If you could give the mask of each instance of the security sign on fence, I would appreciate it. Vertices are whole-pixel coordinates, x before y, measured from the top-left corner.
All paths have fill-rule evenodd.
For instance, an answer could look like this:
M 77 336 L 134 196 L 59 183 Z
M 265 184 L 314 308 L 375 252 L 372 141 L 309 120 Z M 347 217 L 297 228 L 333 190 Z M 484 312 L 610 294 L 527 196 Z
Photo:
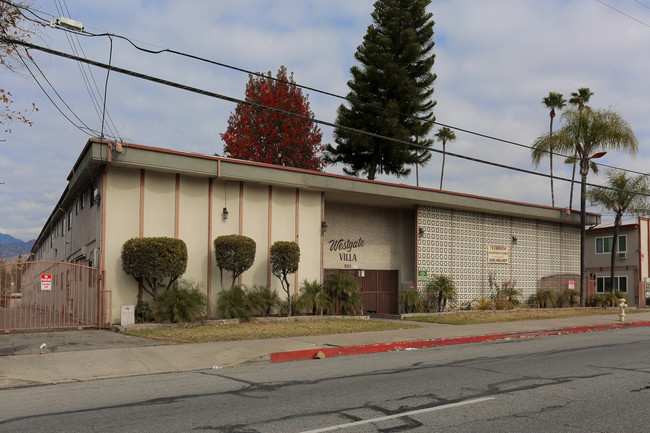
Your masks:
M 51 291 L 52 285 L 52 275 L 50 274 L 42 274 L 41 277 L 40 290 L 43 291 Z

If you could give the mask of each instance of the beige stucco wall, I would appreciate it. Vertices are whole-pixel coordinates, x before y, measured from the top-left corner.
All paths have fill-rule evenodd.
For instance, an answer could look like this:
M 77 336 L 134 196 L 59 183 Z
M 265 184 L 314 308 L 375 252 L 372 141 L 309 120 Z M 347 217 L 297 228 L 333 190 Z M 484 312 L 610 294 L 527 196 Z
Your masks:
M 176 177 L 174 173 L 162 173 L 151 171 L 145 171 L 144 181 L 145 193 L 143 207 L 143 211 L 146 222 L 143 227 L 143 236 L 148 237 L 158 237 L 162 236 L 173 237 L 174 233 L 175 209 L 175 191 Z
M 209 222 L 209 204 L 210 178 L 180 175 L 178 183 L 178 221 L 176 221 L 176 174 L 146 170 L 144 180 L 142 232 L 146 237 L 161 236 L 174 237 L 174 228 L 178 226 L 178 237 L 186 243 L 188 251 L 188 266 L 183 278 L 201 284 L 205 291 L 210 291 L 211 308 L 215 306 L 215 302 L 221 287 L 219 271 L 214 260 L 213 241 L 217 236 L 242 233 L 256 241 L 256 257 L 253 266 L 242 275 L 242 284 L 248 286 L 269 284 L 282 295 L 280 282 L 275 276 L 269 277 L 269 247 L 275 241 L 296 241 L 296 233 L 301 249 L 300 271 L 290 280 L 294 294 L 299 288 L 298 279 L 320 280 L 320 230 L 321 196 L 320 192 L 302 191 L 297 196 L 296 189 L 244 183 L 237 182 L 213 181 L 212 194 L 212 218 Z M 112 316 L 114 321 L 119 321 L 121 305 L 136 303 L 137 283 L 132 277 L 124 274 L 121 264 L 121 247 L 126 240 L 140 235 L 140 200 L 141 178 L 140 171 L 111 167 L 108 173 L 106 205 L 106 288 L 112 291 Z M 229 287 L 232 278 L 228 272 L 224 272 L 224 287 Z M 228 219 L 223 220 L 223 206 L 228 207 Z
M 294 279 L 294 287 L 298 287 L 306 278 L 309 281 L 317 280 L 320 281 L 321 273 L 321 216 L 322 212 L 321 205 L 321 194 L 317 192 L 301 190 L 299 197 L 299 218 L 298 241 L 301 251 L 301 257 L 299 269 Z
M 245 184 L 243 194 L 243 203 L 242 226 L 241 233 L 253 239 L 256 243 L 256 250 L 255 261 L 252 267 L 242 275 L 242 283 L 249 287 L 256 284 L 266 285 L 268 280 L 267 275 L 268 239 L 268 223 L 269 219 L 268 192 L 268 186 L 253 184 Z
M 211 300 L 216 299 L 212 295 L 221 290 L 221 276 L 214 257 L 213 240 L 219 236 L 235 234 L 239 234 L 240 208 L 239 204 L 240 200 L 240 182 L 227 182 L 214 180 L 212 194 L 213 198 L 212 229 L 210 255 L 211 277 Z M 226 288 L 230 287 L 231 277 L 229 273 L 224 272 L 223 279 L 223 286 Z M 228 219 L 223 219 L 223 210 L 224 206 L 228 211 Z
M 106 237 L 103 248 L 105 256 L 105 288 L 112 292 L 112 316 L 114 321 L 119 321 L 121 304 L 135 304 L 137 300 L 137 284 L 133 277 L 126 275 L 122 269 L 121 256 L 121 247 L 125 241 L 139 235 L 140 181 L 140 170 L 130 170 L 112 166 L 108 171 L 107 176 L 106 195 L 104 199 L 106 207 Z

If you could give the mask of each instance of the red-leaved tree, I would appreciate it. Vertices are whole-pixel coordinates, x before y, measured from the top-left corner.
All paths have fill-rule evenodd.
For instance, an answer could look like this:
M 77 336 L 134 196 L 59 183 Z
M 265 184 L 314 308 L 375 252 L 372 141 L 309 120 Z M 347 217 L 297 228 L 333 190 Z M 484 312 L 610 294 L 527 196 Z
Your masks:
M 225 133 L 219 134 L 225 143 L 224 152 L 228 157 L 265 163 L 320 171 L 324 165 L 320 155 L 322 134 L 315 122 L 261 108 L 239 104 L 228 120 L 228 126 Z M 307 95 L 303 95 L 301 88 L 297 87 L 293 79 L 293 72 L 288 78 L 286 68 L 281 66 L 274 81 L 269 71 L 267 77 L 251 76 L 246 86 L 246 101 L 311 118 L 315 118 L 310 108 Z

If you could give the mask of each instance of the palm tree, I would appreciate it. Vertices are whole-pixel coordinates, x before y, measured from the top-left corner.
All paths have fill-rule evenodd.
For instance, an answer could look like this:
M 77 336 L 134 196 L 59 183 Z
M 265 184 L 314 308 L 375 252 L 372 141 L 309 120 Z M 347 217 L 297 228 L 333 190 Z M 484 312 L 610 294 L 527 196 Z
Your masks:
M 452 302 L 455 300 L 456 296 L 455 284 L 451 278 L 444 275 L 437 275 L 428 283 L 426 288 L 427 294 L 437 296 L 437 308 L 438 312 L 444 311 L 448 302 Z
M 586 192 L 587 176 L 590 169 L 597 172 L 597 166 L 591 159 L 602 157 L 608 150 L 620 150 L 625 151 L 634 156 L 638 150 L 638 141 L 629 123 L 622 118 L 618 113 L 610 109 L 593 110 L 588 108 L 582 110 L 578 109 L 565 110 L 562 115 L 563 127 L 553 135 L 545 134 L 537 138 L 533 146 L 532 157 L 533 163 L 537 164 L 548 153 L 551 148 L 564 153 L 574 153 L 576 157 L 568 159 L 579 162 L 581 179 L 581 215 L 580 219 L 581 237 L 580 267 L 581 277 L 580 284 L 581 306 L 585 305 L 586 298 L 584 288 L 584 259 L 585 237 L 586 207 Z
M 448 141 L 450 142 L 456 139 L 455 133 L 450 128 L 446 127 L 441 127 L 435 135 L 437 137 L 437 141 L 441 141 L 443 146 L 443 153 L 441 174 L 440 185 L 440 189 L 442 189 L 443 179 L 444 174 L 445 156 L 445 150 L 446 142 Z
M 549 92 L 548 96 L 544 97 L 542 100 L 543 105 L 550 110 L 549 117 L 550 115 L 550 120 L 549 135 L 552 135 L 553 131 L 553 121 L 556 114 L 556 109 L 559 110 L 565 107 L 567 101 L 564 99 L 562 94 L 557 92 Z M 552 202 L 552 206 L 555 207 L 554 194 L 553 171 L 553 151 L 552 147 L 549 151 L 550 171 L 550 179 Z
M 312 315 L 316 315 L 318 311 L 322 316 L 324 311 L 332 308 L 332 300 L 321 284 L 316 280 L 310 282 L 306 279 L 304 279 L 300 291 L 299 302 L 304 309 L 311 310 Z
M 614 231 L 611 249 L 611 266 L 610 281 L 612 294 L 615 294 L 615 260 L 617 249 L 617 243 L 623 215 L 627 213 L 637 216 L 650 214 L 650 207 L 647 201 L 647 197 L 650 193 L 650 184 L 646 175 L 641 175 L 637 177 L 628 177 L 624 171 L 608 170 L 606 186 L 610 188 L 599 187 L 591 188 L 588 192 L 588 197 L 592 205 L 599 206 L 601 209 L 614 212 L 615 216 L 614 225 Z
M 334 301 L 338 307 L 341 314 L 353 315 L 362 313 L 364 306 L 362 301 L 359 283 L 353 275 L 341 273 L 331 275 L 324 280 L 323 287 L 325 291 Z
M 578 89 L 578 92 L 571 92 L 572 97 L 567 102 L 577 108 L 580 113 L 589 101 L 591 96 L 594 94 L 589 88 L 584 87 Z M 577 158 L 577 153 L 574 153 L 572 176 L 571 186 L 570 191 L 570 195 L 569 210 L 572 210 L 573 193 L 575 177 Z

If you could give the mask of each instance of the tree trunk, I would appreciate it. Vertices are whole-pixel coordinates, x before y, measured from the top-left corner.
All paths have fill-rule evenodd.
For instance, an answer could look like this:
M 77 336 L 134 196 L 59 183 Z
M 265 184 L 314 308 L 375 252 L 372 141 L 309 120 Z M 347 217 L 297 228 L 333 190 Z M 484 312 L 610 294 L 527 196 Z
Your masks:
M 376 172 L 376 166 L 372 161 L 368 171 L 368 180 L 375 180 Z
M 443 180 L 444 173 L 445 157 L 446 156 L 445 151 L 445 141 L 443 141 L 443 151 L 442 166 L 441 171 L 440 188 L 438 189 L 442 190 Z
M 553 150 L 552 145 L 549 150 L 550 172 L 550 180 L 551 190 L 552 202 L 552 206 L 555 207 L 554 194 L 554 190 L 553 167 Z M 553 119 L 555 115 L 554 109 L 550 114 L 550 128 L 549 137 L 553 138 L 552 137 L 553 129 Z
M 290 283 L 289 283 L 286 275 L 285 274 L 283 278 L 285 285 L 286 283 L 286 288 L 288 304 L 288 310 L 287 317 L 291 317 L 292 313 L 291 297 L 290 290 Z
M 575 177 L 576 166 L 577 150 L 574 154 L 573 168 L 571 184 L 570 193 L 569 211 L 570 210 L 572 210 L 573 193 L 574 189 Z

